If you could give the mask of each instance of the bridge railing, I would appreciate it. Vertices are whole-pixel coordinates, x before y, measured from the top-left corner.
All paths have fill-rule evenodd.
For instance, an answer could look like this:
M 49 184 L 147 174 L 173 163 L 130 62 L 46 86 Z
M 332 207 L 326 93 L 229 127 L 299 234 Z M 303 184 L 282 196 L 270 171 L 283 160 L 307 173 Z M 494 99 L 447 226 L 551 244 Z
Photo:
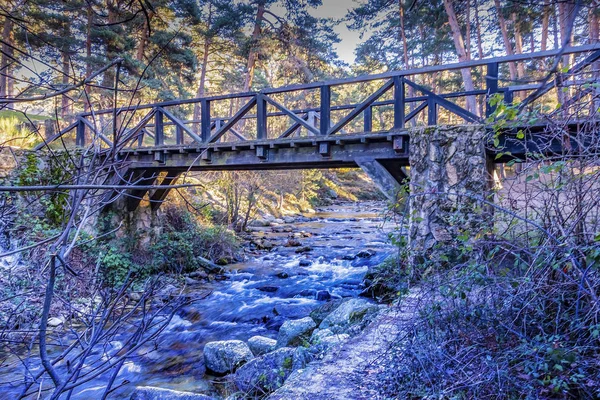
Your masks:
M 263 90 L 259 92 L 242 93 L 123 107 L 79 114 L 75 122 L 38 147 L 42 147 L 68 133 L 74 132 L 76 146 L 85 146 L 92 138 L 100 147 L 135 148 L 167 146 L 205 147 L 219 142 L 245 143 L 268 140 L 298 140 L 304 138 L 315 140 L 326 136 L 403 129 L 409 124 L 437 125 L 441 123 L 480 123 L 495 110 L 486 99 L 499 92 L 509 104 L 517 94 L 523 105 L 530 105 L 553 89 L 598 80 L 597 62 L 600 58 L 600 43 L 566 49 L 516 55 L 401 71 Z M 549 79 L 540 83 L 518 84 L 500 76 L 516 63 L 553 63 L 557 57 L 574 59 L 571 64 L 563 67 Z M 433 88 L 435 81 L 432 76 L 444 74 L 448 80 L 452 71 L 456 74 L 468 68 L 484 84 L 481 88 L 465 91 L 460 80 L 455 80 L 456 91 L 441 94 Z M 584 96 L 594 94 L 594 88 L 589 88 L 564 101 L 563 107 L 569 106 Z M 345 99 L 363 97 L 359 103 Z M 532 78 L 543 78 L 544 74 Z M 500 85 L 508 81 L 509 85 Z

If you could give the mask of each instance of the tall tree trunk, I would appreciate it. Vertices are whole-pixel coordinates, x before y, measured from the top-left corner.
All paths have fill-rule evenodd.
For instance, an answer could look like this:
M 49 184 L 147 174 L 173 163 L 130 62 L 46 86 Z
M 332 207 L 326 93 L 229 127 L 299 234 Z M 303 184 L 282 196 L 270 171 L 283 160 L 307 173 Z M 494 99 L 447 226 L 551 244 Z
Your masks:
M 512 55 L 514 54 L 511 42 L 508 35 L 508 31 L 505 18 L 504 18 L 499 0 L 495 0 L 495 7 L 498 15 L 498 19 L 501 31 L 502 37 L 504 42 L 507 55 Z M 515 63 L 510 62 L 509 65 L 509 69 L 511 81 L 515 81 L 517 78 L 517 69 Z
M 205 96 L 206 75 L 208 68 L 209 51 L 212 44 L 212 38 L 208 36 L 205 39 L 203 46 L 203 50 L 201 66 L 201 72 L 196 97 L 200 98 Z M 193 120 L 196 121 L 200 119 L 200 112 L 201 112 L 199 103 L 195 103 L 193 113 Z M 210 29 L 212 24 L 212 4 L 209 4 L 208 14 L 207 21 L 207 29 Z M 194 122 L 195 132 L 198 133 L 199 131 L 200 125 Z
M 589 39 L 590 43 L 597 43 L 600 39 L 600 18 L 598 14 L 600 11 L 600 0 L 593 0 L 592 5 L 588 11 L 589 31 Z M 598 113 L 597 111 L 600 107 L 600 88 L 596 88 L 595 93 L 595 97 L 594 104 L 592 104 L 590 112 L 592 115 Z M 600 61 L 597 61 L 592 64 L 592 69 L 594 70 L 593 77 L 596 82 L 600 81 Z
M 515 54 L 523 54 L 523 40 L 521 31 L 521 27 L 517 18 L 517 15 L 514 11 L 511 16 L 513 26 L 515 45 Z M 521 82 L 525 75 L 524 62 L 516 62 L 517 72 L 517 77 Z M 526 92 L 520 91 L 517 96 L 523 100 L 526 96 Z
M 563 47 L 571 45 L 573 40 L 573 32 L 572 25 L 574 22 L 575 5 L 572 1 L 558 2 L 559 12 L 559 22 L 561 41 L 561 47 Z M 570 91 L 567 86 L 566 92 L 559 88 L 558 87 L 557 94 L 558 100 L 560 104 L 564 104 L 570 95 Z M 562 67 L 565 68 L 569 67 L 572 63 L 573 55 L 563 55 L 562 60 Z
M 477 39 L 478 55 L 479 59 L 483 59 L 484 55 L 483 52 L 482 43 L 481 24 L 479 16 L 479 12 L 478 5 L 479 0 L 475 0 L 475 17 L 476 29 Z
M 542 29 L 541 36 L 541 51 L 545 51 L 547 49 L 547 45 L 549 29 L 549 24 L 550 14 L 551 10 L 549 5 L 546 1 L 543 7 Z
M 466 5 L 466 15 L 465 22 L 466 26 L 465 37 L 465 42 L 466 54 L 469 60 L 471 59 L 471 26 L 470 15 L 471 17 L 470 10 L 470 0 L 467 0 Z
M 61 52 L 62 60 L 62 83 L 65 87 L 69 85 L 70 68 L 70 63 L 69 54 L 65 51 Z M 70 113 L 70 97 L 66 94 L 61 96 L 61 116 L 64 120 Z
M 559 19 L 561 42 L 561 46 L 568 46 L 572 44 L 573 38 L 573 31 L 571 26 L 574 21 L 575 3 L 569 0 L 570 1 L 563 1 L 558 3 L 559 11 Z M 563 67 L 570 65 L 571 55 L 563 55 Z
M 554 49 L 558 49 L 560 41 L 558 27 L 558 19 L 556 15 L 556 7 L 554 4 L 552 7 L 552 17 L 553 15 L 552 21 L 553 27 Z
M 444 0 L 444 4 L 450 25 L 455 46 L 458 55 L 459 61 L 463 62 L 469 60 L 469 57 L 464 45 L 463 39 L 453 6 L 452 0 Z M 474 85 L 470 69 L 466 68 L 461 69 L 461 73 L 466 91 L 470 91 L 474 90 Z M 467 109 L 473 113 L 478 114 L 475 96 L 467 96 L 466 103 L 467 101 Z
M 256 63 L 258 56 L 257 45 L 260 38 L 261 32 L 261 28 L 264 16 L 265 6 L 265 0 L 260 0 L 258 4 L 253 33 L 251 38 L 252 44 L 248 57 L 247 64 L 247 70 L 245 78 L 244 87 L 244 92 L 249 91 L 252 85 Z
M 93 25 L 93 21 L 94 13 L 92 7 L 91 2 L 88 2 L 87 11 L 86 37 L 85 44 L 86 57 L 85 68 L 86 66 L 85 73 L 86 78 L 90 76 L 93 72 L 93 68 L 91 60 L 92 52 L 92 43 L 91 30 Z M 87 90 L 87 95 L 84 101 L 84 109 L 86 112 L 90 110 L 91 107 L 89 99 L 92 95 L 92 86 L 83 89 Z
M 400 32 L 400 38 L 402 43 L 403 51 L 403 60 L 405 69 L 410 69 L 409 60 L 407 39 L 406 34 L 405 27 L 404 0 L 399 0 L 399 10 Z M 414 89 L 411 85 L 408 88 L 408 97 L 414 97 Z M 415 103 L 411 102 L 409 104 L 409 110 L 413 111 L 415 107 Z M 416 126 L 416 120 L 414 117 L 410 122 L 411 126 Z
M 13 49 L 9 46 L 13 45 L 13 21 L 9 18 L 5 17 L 3 25 L 2 34 L 3 39 L 6 43 L 2 43 L 2 55 L 0 61 L 0 98 L 4 98 L 12 96 L 12 85 L 11 66 L 12 62 L 11 58 L 14 54 Z M 8 104 L 8 108 L 12 109 L 12 105 Z
M 150 31 L 150 22 L 155 14 L 151 11 L 148 12 L 148 17 L 145 19 L 141 36 L 138 46 L 136 50 L 136 60 L 143 61 L 144 56 L 149 37 Z

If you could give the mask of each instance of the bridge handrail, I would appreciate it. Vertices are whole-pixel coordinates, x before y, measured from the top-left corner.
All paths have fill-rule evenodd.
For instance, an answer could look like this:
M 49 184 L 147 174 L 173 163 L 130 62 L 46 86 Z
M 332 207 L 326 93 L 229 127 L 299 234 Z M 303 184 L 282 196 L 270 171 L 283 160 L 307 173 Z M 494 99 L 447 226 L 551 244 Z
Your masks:
M 375 74 L 360 75 L 356 77 L 345 78 L 302 84 L 289 85 L 257 91 L 235 93 L 197 98 L 174 100 L 118 108 L 119 112 L 140 110 L 157 107 L 164 107 L 198 103 L 203 100 L 212 101 L 252 97 L 258 94 L 272 94 L 319 88 L 323 86 L 334 86 L 378 80 L 417 75 L 489 65 L 493 63 L 503 64 L 513 62 L 524 61 L 557 56 L 576 54 L 591 51 L 600 50 L 600 43 L 594 43 L 585 45 L 566 48 L 562 51 L 558 49 L 522 54 L 518 54 L 474 60 L 443 65 L 436 65 L 404 70 L 398 70 Z M 113 112 L 113 108 L 94 111 L 93 114 L 104 114 Z M 92 112 L 77 114 L 83 116 L 91 116 Z
M 315 135 L 331 135 L 339 131 L 359 115 L 364 114 L 364 131 L 372 131 L 372 110 L 375 106 L 394 105 L 394 128 L 401 128 L 424 109 L 428 108 L 427 121 L 430 126 L 437 122 L 437 108 L 442 107 L 469 122 L 479 122 L 483 119 L 446 98 L 503 93 L 507 101 L 512 101 L 513 92 L 535 90 L 527 97 L 526 102 L 539 97 L 556 85 L 555 81 L 548 81 L 541 84 L 498 87 L 499 64 L 580 53 L 591 52 L 585 59 L 569 69 L 566 74 L 575 74 L 600 58 L 600 42 L 576 47 L 498 57 L 384 73 L 266 89 L 256 92 L 249 92 L 161 102 L 81 113 L 77 115 L 76 122 L 35 148 L 39 149 L 73 129 L 77 129 L 76 144 L 81 146 L 85 145 L 85 133 L 86 127 L 93 131 L 104 142 L 111 145 L 110 139 L 96 130 L 87 117 L 110 113 L 114 115 L 132 111 L 151 110 L 136 126 L 116 138 L 121 146 L 136 139 L 141 147 L 144 135 L 149 133 L 145 128 L 154 126 L 155 145 L 164 144 L 164 125 L 175 125 L 177 144 L 183 144 L 185 134 L 201 145 L 217 142 L 225 133 L 230 132 L 241 140 L 247 140 L 240 132 L 235 131 L 235 124 L 243 119 L 254 118 L 257 122 L 257 139 L 265 139 L 267 134 L 267 117 L 284 115 L 295 121 L 279 138 L 286 137 L 303 128 Z M 435 93 L 411 80 L 407 77 L 451 70 L 455 70 L 487 65 L 487 73 L 485 77 L 486 89 L 441 94 Z M 383 85 L 359 104 L 331 105 L 331 88 L 338 85 L 384 80 Z M 289 109 L 269 95 L 311 89 L 320 89 L 320 105 L 305 109 Z M 211 116 L 210 104 L 216 100 L 249 99 L 233 116 L 215 118 Z M 201 119 L 196 121 L 181 121 L 165 107 L 198 103 L 202 106 Z M 352 110 L 332 127 L 331 110 Z M 405 97 L 405 84 L 422 93 L 422 96 Z M 313 126 L 306 121 L 312 111 L 319 120 L 319 126 Z M 405 116 L 405 104 L 423 101 L 414 109 Z M 201 124 L 201 131 L 199 135 L 184 125 L 192 123 Z M 392 89 L 394 93 L 393 99 L 380 101 L 380 97 Z M 267 112 L 267 105 L 274 106 L 278 111 Z M 249 111 L 256 107 L 256 114 L 250 116 Z M 488 116 L 493 109 L 488 107 Z M 149 123 L 154 118 L 154 124 Z

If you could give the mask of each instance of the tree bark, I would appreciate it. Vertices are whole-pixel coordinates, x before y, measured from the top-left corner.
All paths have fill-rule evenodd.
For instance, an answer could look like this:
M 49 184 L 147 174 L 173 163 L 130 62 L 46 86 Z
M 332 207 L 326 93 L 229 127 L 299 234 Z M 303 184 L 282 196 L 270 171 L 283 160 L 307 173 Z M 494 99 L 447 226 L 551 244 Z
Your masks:
M 399 0 L 399 11 L 400 33 L 400 39 L 402 43 L 403 51 L 403 60 L 405 69 L 410 69 L 408 51 L 408 47 L 406 34 L 405 27 L 404 0 Z M 408 97 L 414 97 L 414 90 L 410 85 L 408 88 Z M 409 105 L 409 110 L 413 111 L 415 107 L 415 104 L 411 102 Z M 413 118 L 410 122 L 411 126 L 416 126 L 416 119 Z
M 523 40 L 522 36 L 521 29 L 516 13 L 513 12 L 511 18 L 512 16 L 512 21 L 513 25 L 515 42 L 515 54 L 523 54 Z M 517 75 L 518 79 L 522 79 L 525 75 L 524 64 L 521 62 L 517 64 Z
M 69 85 L 70 67 L 70 63 L 69 54 L 65 51 L 61 51 L 62 61 L 62 83 L 65 87 Z M 63 94 L 61 100 L 61 116 L 64 120 L 70 113 L 70 99 L 68 94 Z
M 85 67 L 86 65 L 85 76 L 86 78 L 90 76 L 93 71 L 93 67 L 91 62 L 92 48 L 92 44 L 91 31 L 93 23 L 93 19 L 94 15 L 91 3 L 92 2 L 88 2 L 87 11 L 86 37 L 85 44 L 86 58 Z M 87 113 L 91 108 L 89 99 L 92 95 L 92 86 L 84 89 L 88 92 L 86 97 L 84 99 L 84 109 Z
M 143 61 L 144 56 L 149 37 L 150 32 L 150 28 L 149 21 L 151 21 L 154 15 L 153 11 L 149 11 L 148 16 L 144 23 L 139 44 L 136 51 L 136 60 Z
M 543 7 L 542 29 L 541 36 L 541 51 L 543 51 L 547 50 L 547 45 L 549 29 L 549 22 L 550 14 L 551 10 L 549 4 L 546 2 Z
M 469 60 L 469 57 L 464 45 L 463 39 L 453 5 L 452 0 L 444 0 L 444 4 L 450 25 L 455 46 L 460 63 Z M 461 73 L 466 91 L 470 91 L 474 90 L 474 86 L 471 71 L 466 68 L 461 69 Z M 467 96 L 466 102 L 467 104 L 467 109 L 473 113 L 478 114 L 475 96 Z
M 258 40 L 260 39 L 262 22 L 264 17 L 265 5 L 265 0 L 260 0 L 258 4 L 254 27 L 252 37 L 251 36 L 252 44 L 251 49 L 248 56 L 246 73 L 244 85 L 244 92 L 249 91 L 252 85 L 256 63 L 258 57 L 257 44 Z
M 514 53 L 508 34 L 508 31 L 505 18 L 504 18 L 499 0 L 495 0 L 495 7 L 498 15 L 498 19 L 501 31 L 502 37 L 504 42 L 507 55 L 513 55 Z M 509 69 L 511 81 L 515 81 L 517 78 L 517 69 L 515 63 L 510 62 L 509 65 Z
M 478 55 L 479 59 L 483 59 L 484 56 L 483 52 L 482 43 L 481 24 L 479 16 L 478 1 L 480 0 L 475 0 L 475 17 L 476 29 L 477 39 Z
M 201 66 L 201 72 L 199 81 L 199 85 L 197 90 L 196 97 L 200 98 L 205 96 L 206 75 L 208 68 L 209 53 L 212 42 L 212 38 L 207 36 L 205 39 L 203 46 L 203 50 Z M 193 113 L 193 120 L 196 121 L 200 119 L 200 112 L 201 112 L 199 103 L 195 103 Z M 212 24 L 212 4 L 209 4 L 208 14 L 207 19 L 207 29 L 210 29 Z M 200 125 L 194 122 L 195 132 L 198 133 L 200 128 Z
M 590 43 L 597 43 L 600 38 L 600 18 L 598 14 L 600 9 L 600 0 L 593 0 L 592 7 L 591 6 L 588 12 L 589 30 L 589 39 Z M 600 88 L 595 88 L 595 100 L 591 106 L 591 110 L 590 111 L 592 116 L 600 107 Z M 597 61 L 592 64 L 593 76 L 596 82 L 598 82 L 600 78 L 600 61 Z
M 5 17 L 3 25 L 2 34 L 3 39 L 6 43 L 2 43 L 2 55 L 0 61 L 0 97 L 4 98 L 12 96 L 12 81 L 10 71 L 12 62 L 11 58 L 14 54 L 14 50 L 9 46 L 13 44 L 13 36 L 12 32 L 13 26 L 13 21 L 9 18 Z M 8 108 L 13 109 L 12 105 L 8 104 Z
M 465 40 L 466 54 L 469 60 L 471 59 L 471 31 L 470 10 L 470 0 L 467 0 L 466 5 L 466 14 L 465 25 L 466 23 Z

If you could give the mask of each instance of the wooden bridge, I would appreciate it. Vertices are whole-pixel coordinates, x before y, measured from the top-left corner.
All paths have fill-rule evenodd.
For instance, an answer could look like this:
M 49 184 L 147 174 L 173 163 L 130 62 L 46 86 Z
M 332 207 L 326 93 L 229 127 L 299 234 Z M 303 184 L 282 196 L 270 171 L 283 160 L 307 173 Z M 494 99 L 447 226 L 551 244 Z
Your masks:
M 572 48 L 473 61 L 271 89 L 253 92 L 121 107 L 79 114 L 74 123 L 38 147 L 43 148 L 60 138 L 63 142 L 74 133 L 74 144 L 81 146 L 91 145 L 123 163 L 127 172 L 118 178 L 118 183 L 162 186 L 147 194 L 153 207 L 159 206 L 177 177 L 185 171 L 289 169 L 311 168 L 362 167 L 386 185 L 406 178 L 412 130 L 421 126 L 483 124 L 495 109 L 487 100 L 497 93 L 510 105 L 518 95 L 520 107 L 542 107 L 552 91 L 577 85 L 576 94 L 561 104 L 561 109 L 572 107 L 586 97 L 597 95 L 598 71 L 593 69 L 600 57 L 600 43 Z M 517 157 L 532 151 L 560 151 L 562 143 L 544 139 L 545 124 L 525 127 L 529 133 L 525 142 L 517 140 L 520 128 L 503 131 L 500 139 L 506 151 Z M 556 70 L 558 56 L 574 62 L 552 74 L 541 73 L 527 82 L 513 82 L 506 78 L 510 63 L 526 63 L 531 69 Z M 445 73 L 457 91 L 442 93 L 427 85 L 430 77 Z M 465 92 L 460 75 L 460 69 L 469 69 L 482 87 Z M 130 191 L 129 209 L 135 209 L 147 192 L 143 189 Z M 475 99 L 476 109 L 467 109 L 468 98 Z M 359 104 L 346 99 L 363 97 Z M 506 157 L 491 157 L 497 162 L 506 161 Z

